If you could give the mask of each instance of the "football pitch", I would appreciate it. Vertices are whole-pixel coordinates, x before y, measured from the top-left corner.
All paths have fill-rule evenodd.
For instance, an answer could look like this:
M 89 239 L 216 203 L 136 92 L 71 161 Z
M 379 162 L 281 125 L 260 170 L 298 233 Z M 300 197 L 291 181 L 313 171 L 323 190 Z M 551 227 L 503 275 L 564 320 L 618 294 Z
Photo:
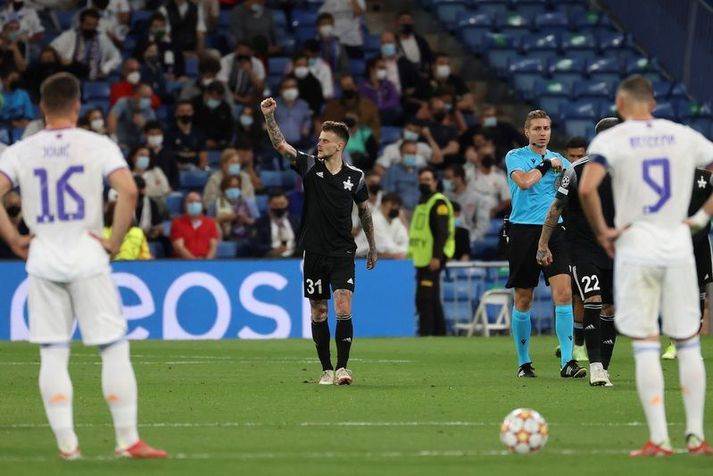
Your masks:
M 535 337 L 531 346 L 538 379 L 516 379 L 513 344 L 509 337 L 476 338 L 356 339 L 352 348 L 354 383 L 351 387 L 321 386 L 314 384 L 320 372 L 311 340 L 256 341 L 132 342 L 132 354 L 139 385 L 140 434 L 150 444 L 169 450 L 170 459 L 163 461 L 120 461 L 112 458 L 114 441 L 109 412 L 101 397 L 100 358 L 94 349 L 74 345 L 71 362 L 76 425 L 84 460 L 69 462 L 60 461 L 40 401 L 37 385 L 38 349 L 26 343 L 0 343 L 0 475 L 231 474 L 254 475 L 416 474 L 455 475 L 476 474 L 521 475 L 598 474 L 711 474 L 713 459 L 679 454 L 663 459 L 630 459 L 626 452 L 643 445 L 648 435 L 635 388 L 630 341 L 620 337 L 610 371 L 615 388 L 591 388 L 586 380 L 564 380 L 559 377 L 554 337 Z M 498 437 L 502 418 L 516 407 L 531 407 L 541 412 L 550 425 L 550 438 L 542 453 L 524 456 L 505 453 Z M 666 401 L 672 442 L 679 453 L 683 447 L 684 416 L 678 385 L 677 361 L 663 363 L 666 382 Z M 713 392 L 707 391 L 706 428 L 709 439 L 713 438 Z M 703 340 L 709 379 L 713 376 L 713 337 Z

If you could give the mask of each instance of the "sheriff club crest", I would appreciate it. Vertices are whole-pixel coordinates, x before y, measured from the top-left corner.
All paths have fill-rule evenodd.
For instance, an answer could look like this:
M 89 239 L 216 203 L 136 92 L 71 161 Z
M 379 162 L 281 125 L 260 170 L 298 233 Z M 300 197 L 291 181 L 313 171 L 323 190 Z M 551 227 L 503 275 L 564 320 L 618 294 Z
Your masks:
M 348 177 L 346 181 L 343 182 L 344 188 L 346 190 L 347 190 L 351 191 L 354 184 L 351 181 L 350 177 Z

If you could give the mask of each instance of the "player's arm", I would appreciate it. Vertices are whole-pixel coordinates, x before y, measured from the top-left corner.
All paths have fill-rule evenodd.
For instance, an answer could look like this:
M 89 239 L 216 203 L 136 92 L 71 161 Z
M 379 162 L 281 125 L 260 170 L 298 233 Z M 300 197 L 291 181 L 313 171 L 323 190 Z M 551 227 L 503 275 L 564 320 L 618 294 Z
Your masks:
M 131 226 L 138 196 L 138 191 L 133 177 L 128 168 L 122 168 L 115 171 L 108 176 L 108 180 L 112 188 L 117 191 L 118 195 L 117 202 L 114 213 L 112 228 L 112 233 L 110 239 L 103 239 L 102 243 L 112 256 L 119 252 L 122 243 L 125 235 Z
M 297 155 L 297 151 L 294 147 L 287 143 L 277 123 L 274 115 L 277 105 L 274 99 L 270 97 L 262 101 L 260 106 L 264 116 L 267 130 L 269 137 L 274 148 L 282 155 L 292 163 L 294 163 Z
M 538 263 L 543 266 L 549 266 L 554 261 L 550 250 L 548 244 L 551 236 L 558 223 L 558 221 L 563 211 L 567 204 L 567 200 L 566 196 L 562 197 L 558 194 L 549 209 L 544 223 L 542 229 L 538 244 L 538 248 L 536 258 Z
M 592 229 L 600 244 L 611 258 L 614 256 L 614 242 L 621 233 L 622 230 L 617 230 L 609 228 L 603 214 L 598 188 L 605 176 L 607 171 L 602 162 L 606 163 L 602 156 L 592 156 L 592 160 L 584 166 L 579 186 L 579 195 L 583 211 Z
M 515 170 L 511 173 L 511 177 L 520 189 L 526 190 L 529 189 L 538 183 L 546 174 L 550 169 L 561 169 L 563 164 L 559 159 L 555 158 L 556 159 L 545 159 L 536 167 L 531 170 L 526 172 L 520 169 Z
M 691 228 L 691 233 L 694 235 L 707 226 L 713 215 L 713 194 L 711 194 L 703 205 L 695 214 L 683 221 Z M 707 185 L 709 189 L 713 183 L 713 176 L 711 176 Z
M 377 249 L 375 244 L 373 220 L 368 205 L 368 201 L 365 200 L 357 204 L 359 218 L 363 230 L 367 238 L 369 246 L 369 250 L 367 254 L 367 269 L 372 269 L 375 267 L 377 260 Z
M 17 229 L 10 220 L 5 208 L 2 204 L 4 196 L 12 189 L 12 185 L 10 181 L 4 174 L 0 174 L 0 236 L 8 245 L 14 253 L 21 258 L 26 260 L 30 241 L 32 237 L 27 235 L 21 235 Z

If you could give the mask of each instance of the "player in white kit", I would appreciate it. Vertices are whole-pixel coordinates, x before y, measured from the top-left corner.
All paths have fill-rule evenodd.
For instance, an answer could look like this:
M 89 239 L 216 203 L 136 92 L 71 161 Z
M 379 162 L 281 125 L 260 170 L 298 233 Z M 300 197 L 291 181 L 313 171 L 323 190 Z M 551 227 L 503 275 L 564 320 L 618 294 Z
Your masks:
M 713 214 L 713 199 L 709 199 L 693 217 L 687 218 L 695 168 L 713 162 L 713 145 L 698 132 L 667 120 L 653 118 L 651 113 L 655 106 L 652 85 L 645 77 L 637 75 L 626 79 L 619 86 L 616 99 L 617 110 L 625 122 L 598 135 L 590 145 L 588 152 L 591 160 L 584 170 L 579 191 L 584 210 L 600 243 L 615 260 L 614 292 L 617 311 L 615 324 L 619 332 L 632 338 L 636 367 L 637 388 L 650 431 L 650 438 L 642 449 L 631 452 L 631 456 L 656 456 L 672 454 L 664 407 L 664 380 L 659 358 L 660 350 L 658 318 L 661 314 L 663 332 L 674 340 L 679 354 L 679 372 L 686 418 L 686 441 L 689 453 L 713 455 L 713 451 L 704 440 L 703 421 L 706 376 L 700 350 L 699 329 L 698 283 L 691 239 L 691 234 L 706 225 Z M 608 168 L 611 174 L 616 216 L 616 229 L 607 228 L 596 191 Z
M 102 389 L 113 418 L 117 445 L 116 456 L 133 458 L 165 458 L 166 452 L 152 448 L 139 439 L 137 428 L 137 387 L 125 334 L 128 326 L 122 315 L 118 292 L 110 276 L 109 253 L 116 253 L 131 222 L 137 195 L 133 178 L 118 147 L 108 138 L 76 127 L 80 109 L 79 81 L 71 74 L 61 73 L 50 77 L 42 84 L 40 107 L 46 119 L 46 128 L 41 132 L 6 149 L 0 159 L 0 199 L 14 187 L 20 187 L 23 215 L 33 238 L 21 237 L 9 221 L 4 208 L 0 206 L 0 234 L 16 252 L 27 258 L 29 327 L 32 342 L 40 344 L 41 361 L 39 383 L 43 404 L 63 459 L 76 459 L 81 456 L 77 437 L 74 430 L 72 401 L 73 389 L 68 371 L 69 347 L 76 316 L 84 344 L 99 347 L 102 359 Z M 101 240 L 103 226 L 102 195 L 105 177 L 118 194 L 111 240 Z

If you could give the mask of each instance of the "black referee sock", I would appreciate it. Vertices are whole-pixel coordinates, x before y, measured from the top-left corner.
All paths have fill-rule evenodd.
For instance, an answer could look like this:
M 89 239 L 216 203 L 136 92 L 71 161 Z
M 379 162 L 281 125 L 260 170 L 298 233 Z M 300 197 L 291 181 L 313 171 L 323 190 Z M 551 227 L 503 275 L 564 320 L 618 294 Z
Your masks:
M 614 325 L 614 316 L 602 316 L 600 318 L 601 348 L 601 361 L 604 369 L 608 369 L 611 359 L 617 335 L 617 332 Z
M 333 370 L 333 367 L 331 363 L 330 346 L 330 332 L 327 319 L 321 322 L 312 321 L 312 335 L 323 370 Z
M 574 345 L 581 346 L 585 344 L 585 339 L 584 326 L 582 322 L 574 321 Z
M 602 309 L 602 304 L 598 302 L 596 303 L 584 303 L 584 334 L 587 351 L 590 363 L 601 362 L 601 345 L 600 316 Z
M 345 316 L 337 316 L 337 322 L 335 334 L 335 337 L 337 349 L 337 369 L 343 368 L 347 368 L 350 350 L 353 338 L 353 327 L 351 315 L 347 315 Z

